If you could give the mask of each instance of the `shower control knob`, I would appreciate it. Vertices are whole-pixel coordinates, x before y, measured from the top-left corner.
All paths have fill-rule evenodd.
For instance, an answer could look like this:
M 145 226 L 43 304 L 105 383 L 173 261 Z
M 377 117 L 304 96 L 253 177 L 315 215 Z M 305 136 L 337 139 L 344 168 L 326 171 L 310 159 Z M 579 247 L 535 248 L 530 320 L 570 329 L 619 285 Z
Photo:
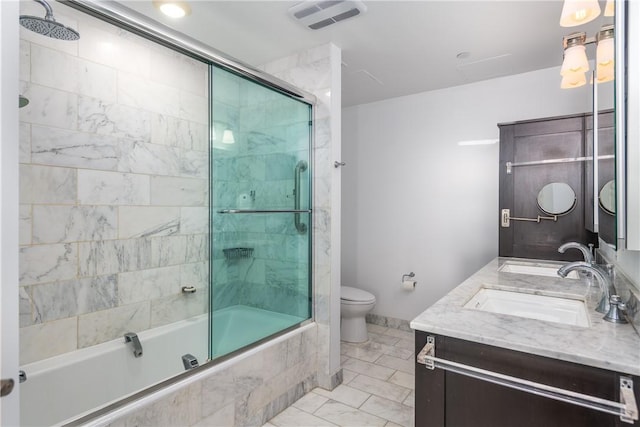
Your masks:
M 341 166 L 345 166 L 347 164 L 344 162 L 334 161 L 334 167 L 337 168 Z

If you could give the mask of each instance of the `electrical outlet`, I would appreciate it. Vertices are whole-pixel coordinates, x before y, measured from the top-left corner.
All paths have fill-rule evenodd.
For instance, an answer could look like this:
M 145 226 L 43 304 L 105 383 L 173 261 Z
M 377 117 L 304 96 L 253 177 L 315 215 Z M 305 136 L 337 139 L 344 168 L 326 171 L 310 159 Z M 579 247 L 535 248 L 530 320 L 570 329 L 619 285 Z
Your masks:
M 501 226 L 504 228 L 508 228 L 510 225 L 510 209 L 502 209 L 501 214 Z

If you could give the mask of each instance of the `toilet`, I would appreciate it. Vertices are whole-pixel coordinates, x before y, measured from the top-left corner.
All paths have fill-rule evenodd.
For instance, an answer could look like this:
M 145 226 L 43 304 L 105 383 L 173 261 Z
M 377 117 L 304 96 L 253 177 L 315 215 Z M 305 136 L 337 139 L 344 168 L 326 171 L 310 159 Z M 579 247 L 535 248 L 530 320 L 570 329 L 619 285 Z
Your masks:
M 375 305 L 376 299 L 374 295 L 364 290 L 348 286 L 341 286 L 341 340 L 349 342 L 365 342 L 368 338 L 365 317 L 368 312 L 372 310 Z

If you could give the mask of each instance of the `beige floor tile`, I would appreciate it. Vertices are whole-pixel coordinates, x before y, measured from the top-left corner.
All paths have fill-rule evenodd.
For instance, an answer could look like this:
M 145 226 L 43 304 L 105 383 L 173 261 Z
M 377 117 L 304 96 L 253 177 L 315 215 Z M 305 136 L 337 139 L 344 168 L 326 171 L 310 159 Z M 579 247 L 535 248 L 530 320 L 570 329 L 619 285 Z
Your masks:
M 320 417 L 340 426 L 352 426 L 381 427 L 385 425 L 388 420 L 379 417 L 369 413 L 365 412 L 359 410 L 335 401 L 329 401 L 317 410 L 314 414 L 315 416 Z
M 368 332 L 372 332 L 380 334 L 385 334 L 389 328 L 378 325 L 368 323 L 366 324 Z
M 394 347 L 407 350 L 414 351 L 415 349 L 415 343 L 413 339 L 400 339 L 394 346 Z
M 356 388 L 360 390 L 398 402 L 402 402 L 409 394 L 411 390 L 405 387 L 363 375 L 359 375 L 350 382 L 350 387 Z
M 369 362 L 373 362 L 385 353 L 385 351 L 392 346 L 386 346 L 386 345 L 369 341 L 363 344 L 341 343 L 341 354 L 357 359 Z
M 400 339 L 399 337 L 389 336 L 391 335 L 378 334 L 373 332 L 369 332 L 368 336 L 370 341 L 390 346 L 394 346 Z
M 343 368 L 343 384 L 347 384 L 354 378 L 358 375 L 358 373 L 345 368 Z
M 321 396 L 343 403 L 352 407 L 357 408 L 368 399 L 371 395 L 363 391 L 344 385 L 340 385 L 333 390 L 329 391 L 319 388 L 314 389 L 313 392 Z
M 328 398 L 322 396 L 318 394 L 312 392 L 306 394 L 295 402 L 294 401 L 293 406 L 297 408 L 306 412 L 311 413 L 315 412 L 318 408 L 328 401 Z M 311 390 L 313 391 L 317 389 Z
M 414 340 L 414 332 L 410 332 L 392 328 L 387 328 L 387 330 L 384 334 L 404 339 L 413 340 Z
M 343 369 L 347 369 L 360 374 L 364 374 L 378 379 L 385 380 L 391 377 L 395 370 L 389 368 L 362 361 L 357 359 L 351 359 L 343 364 Z
M 378 396 L 373 396 L 362 405 L 361 410 L 375 415 L 403 426 L 409 427 L 412 422 L 413 412 L 413 408 L 407 406 Z
M 385 353 L 385 354 L 407 360 L 411 359 L 412 361 L 414 358 L 414 353 L 413 349 L 409 350 L 409 349 L 394 347 L 390 347 Z
M 292 406 L 290 406 L 271 420 L 269 422 L 275 426 L 280 427 L 298 427 L 303 426 L 314 427 L 335 426 L 335 424 L 311 414 L 305 412 Z
M 385 366 L 386 367 L 404 372 L 413 375 L 415 368 L 415 363 L 413 359 L 408 359 L 408 360 L 389 355 L 383 355 L 374 362 L 377 365 Z
M 396 371 L 387 381 L 391 383 L 399 385 L 405 387 L 409 389 L 415 389 L 415 376 L 401 371 Z
M 415 407 L 415 390 L 412 390 L 411 392 L 403 402 L 404 405 L 412 407 Z

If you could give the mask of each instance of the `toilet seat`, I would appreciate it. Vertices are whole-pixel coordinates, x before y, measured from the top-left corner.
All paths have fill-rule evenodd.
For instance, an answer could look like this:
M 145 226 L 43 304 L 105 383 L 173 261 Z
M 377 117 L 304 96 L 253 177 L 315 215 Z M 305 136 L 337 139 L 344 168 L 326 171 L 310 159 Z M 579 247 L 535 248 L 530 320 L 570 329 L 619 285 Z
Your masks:
M 354 305 L 363 304 L 369 304 L 374 303 L 376 299 L 374 295 L 368 292 L 361 289 L 356 288 L 347 286 L 341 286 L 341 303 L 346 304 Z

